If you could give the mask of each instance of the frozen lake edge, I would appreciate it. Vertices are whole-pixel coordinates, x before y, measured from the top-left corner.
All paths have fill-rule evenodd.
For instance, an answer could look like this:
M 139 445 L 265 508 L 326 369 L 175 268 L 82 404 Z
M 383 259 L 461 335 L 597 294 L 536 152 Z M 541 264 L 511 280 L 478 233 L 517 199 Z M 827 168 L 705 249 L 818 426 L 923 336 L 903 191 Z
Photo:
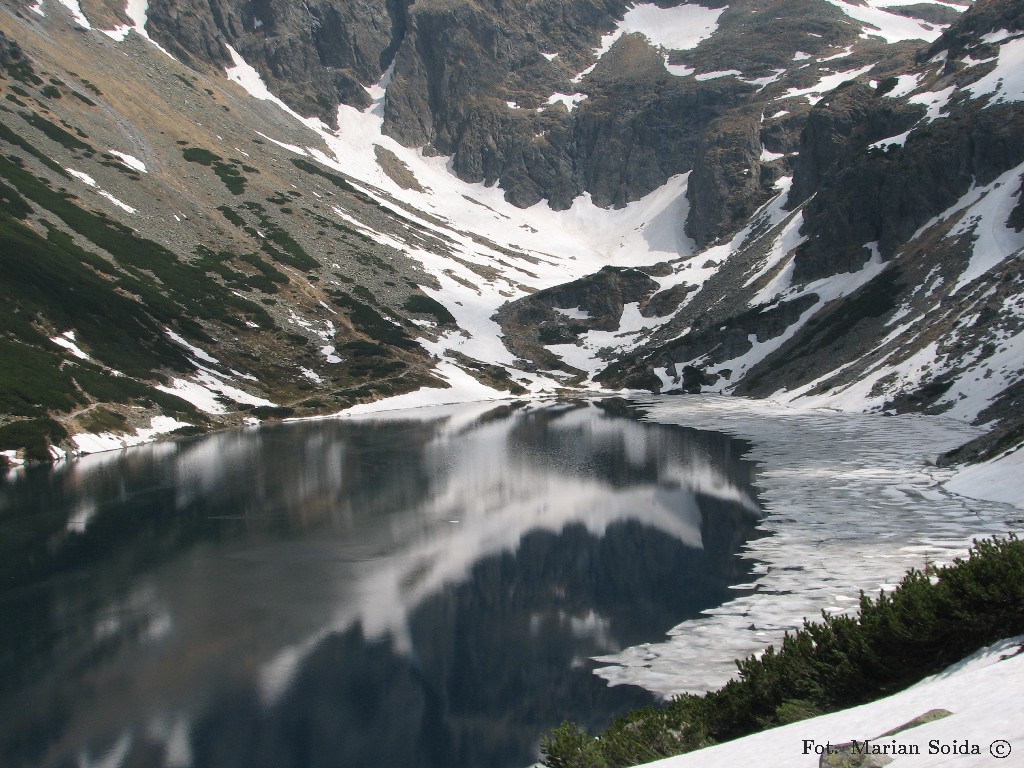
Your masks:
M 1008 504 L 974 499 L 951 493 L 943 486 L 956 472 L 931 465 L 937 455 L 972 438 L 975 429 L 950 419 L 912 415 L 886 416 L 795 409 L 763 401 L 703 395 L 635 399 L 649 421 L 722 431 L 753 444 L 749 456 L 759 465 L 756 481 L 767 514 L 759 527 L 768 535 L 748 543 L 741 554 L 755 560 L 754 580 L 733 600 L 671 630 L 666 642 L 644 644 L 598 660 L 608 664 L 597 672 L 611 684 L 636 684 L 665 696 L 718 688 L 735 674 L 734 660 L 756 653 L 822 612 L 839 613 L 855 610 L 861 589 L 870 595 L 893 588 L 908 569 L 945 564 L 966 553 L 974 539 L 1006 534 L 1021 517 L 1021 510 Z

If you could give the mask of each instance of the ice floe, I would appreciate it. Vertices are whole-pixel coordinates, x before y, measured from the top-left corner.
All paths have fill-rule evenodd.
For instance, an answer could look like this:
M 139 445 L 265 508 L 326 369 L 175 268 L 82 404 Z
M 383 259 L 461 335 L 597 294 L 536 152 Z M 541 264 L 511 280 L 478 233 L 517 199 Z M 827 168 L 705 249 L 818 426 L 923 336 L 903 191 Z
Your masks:
M 880 589 L 892 589 L 908 568 L 948 562 L 965 553 L 974 538 L 1007 533 L 1021 512 L 1003 503 L 967 500 L 942 488 L 954 473 L 927 465 L 934 456 L 967 440 L 977 431 L 953 420 L 915 416 L 890 417 L 783 408 L 768 402 L 700 395 L 645 399 L 649 420 L 722 431 L 752 441 L 750 456 L 761 467 L 755 480 L 768 513 L 760 527 L 766 535 L 746 544 L 744 555 L 755 563 L 752 583 L 738 586 L 737 598 L 671 630 L 667 642 L 646 644 L 603 659 L 610 664 L 598 673 L 612 683 L 633 683 L 666 695 L 718 687 L 736 672 L 732 660 L 757 652 L 824 610 L 839 613 L 855 608 L 860 589 L 872 595 Z

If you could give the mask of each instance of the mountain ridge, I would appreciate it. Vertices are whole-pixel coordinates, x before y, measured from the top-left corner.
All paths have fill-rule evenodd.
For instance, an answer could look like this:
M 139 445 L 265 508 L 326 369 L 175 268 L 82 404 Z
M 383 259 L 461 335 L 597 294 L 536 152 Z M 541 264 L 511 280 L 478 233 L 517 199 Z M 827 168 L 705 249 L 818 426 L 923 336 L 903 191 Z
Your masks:
M 810 0 L 735 3 L 725 6 L 573 2 L 556 15 L 551 4 L 432 2 L 253 6 L 161 0 L 141 9 L 101 3 L 24 5 L 6 0 L 0 15 L 0 130 L 5 266 L 2 334 L 5 353 L 0 447 L 13 460 L 147 440 L 158 425 L 189 431 L 264 419 L 332 413 L 393 395 L 440 400 L 602 390 L 715 391 L 864 410 L 938 412 L 984 425 L 989 436 L 945 460 L 991 457 L 1022 442 L 1020 303 L 1022 91 L 1015 62 L 1021 39 L 1021 2 L 983 0 L 954 19 L 949 4 L 882 7 Z M 76 280 L 91 304 L 69 304 Z M 26 272 L 26 252 L 48 271 Z

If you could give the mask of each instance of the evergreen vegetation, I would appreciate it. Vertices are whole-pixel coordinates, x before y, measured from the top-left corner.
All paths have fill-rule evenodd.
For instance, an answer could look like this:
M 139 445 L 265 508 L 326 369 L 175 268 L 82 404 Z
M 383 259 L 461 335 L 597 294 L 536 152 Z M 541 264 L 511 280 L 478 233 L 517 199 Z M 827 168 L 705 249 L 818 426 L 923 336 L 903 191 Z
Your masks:
M 431 315 L 439 325 L 456 325 L 456 319 L 441 303 L 429 296 L 424 294 L 411 294 L 405 302 L 404 306 L 406 310 L 413 313 Z
M 544 764 L 550 768 L 614 768 L 630 766 L 745 736 L 763 729 L 854 706 L 895 693 L 998 640 L 1024 633 L 1024 543 L 1011 534 L 1008 539 L 977 540 L 968 555 L 945 567 L 910 571 L 891 594 L 881 593 L 873 600 L 862 593 L 858 616 L 835 616 L 824 613 L 821 622 L 805 621 L 803 628 L 786 636 L 778 650 L 771 646 L 760 656 L 737 662 L 739 676 L 720 689 L 703 695 L 684 694 L 671 700 L 665 707 L 640 710 L 618 719 L 599 737 L 591 737 L 567 722 L 542 741 Z

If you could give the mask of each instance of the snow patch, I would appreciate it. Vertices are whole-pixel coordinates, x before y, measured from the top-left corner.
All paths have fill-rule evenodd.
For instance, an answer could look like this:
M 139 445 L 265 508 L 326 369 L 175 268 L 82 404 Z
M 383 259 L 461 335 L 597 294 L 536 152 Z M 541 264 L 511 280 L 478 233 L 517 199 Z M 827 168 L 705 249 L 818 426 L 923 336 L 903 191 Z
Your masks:
M 203 350 L 191 344 L 185 339 L 169 328 L 165 328 L 164 333 L 176 343 L 190 351 L 195 357 L 206 362 L 216 364 L 220 364 L 219 360 L 211 356 Z
M 177 378 L 172 379 L 172 386 L 158 385 L 157 389 L 184 399 L 206 413 L 215 414 L 225 414 L 228 410 L 221 398 L 240 404 L 248 404 L 256 406 L 276 406 L 272 401 L 252 395 L 228 384 L 218 377 L 207 371 L 201 371 L 194 375 L 194 381 Z
M 786 69 L 775 69 L 773 74 L 759 78 L 753 78 L 749 79 L 741 78 L 742 81 L 750 85 L 757 86 L 759 91 L 764 89 L 768 85 L 778 81 L 786 73 Z
M 644 35 L 654 46 L 673 51 L 691 50 L 716 32 L 720 15 L 725 11 L 725 7 L 710 9 L 695 4 L 664 8 L 648 3 L 631 6 L 613 32 L 604 35 L 598 48 L 594 49 L 595 56 L 598 60 L 608 52 L 619 38 L 626 34 L 638 33 Z M 579 82 L 595 68 L 594 64 L 573 78 L 573 82 Z M 673 71 L 666 61 L 666 66 L 672 74 L 681 75 L 680 71 Z
M 561 308 L 555 307 L 554 310 L 570 319 L 576 319 L 581 320 L 590 318 L 590 313 L 582 308 Z
M 965 212 L 960 222 L 949 232 L 948 237 L 955 237 L 971 231 L 974 241 L 970 262 L 960 277 L 954 290 L 954 294 L 966 285 L 1003 261 L 1024 246 L 1024 232 L 1019 232 L 1010 227 L 1006 223 L 1018 200 L 1020 188 L 1020 181 L 1024 168 L 1024 163 L 1007 172 L 985 187 L 969 192 L 969 196 L 978 198 Z
M 74 356 L 87 361 L 91 360 L 90 356 L 80 349 L 77 344 L 74 331 L 69 330 L 58 336 L 50 338 L 50 341 L 70 351 Z
M 167 416 L 155 416 L 150 421 L 150 427 L 137 429 L 133 434 L 114 434 L 109 432 L 93 434 L 86 433 L 74 435 L 70 438 L 78 454 L 88 454 L 119 450 L 152 441 L 161 434 L 166 434 L 183 427 L 193 426 L 187 422 L 182 422 Z M 89 516 L 79 522 L 83 531 Z
M 1017 36 L 1021 33 L 1017 32 L 1013 32 L 1007 29 L 1004 29 L 985 34 L 981 38 L 981 42 L 984 44 L 994 44 L 999 43 Z
M 132 22 L 132 26 L 126 30 L 121 26 L 104 33 L 116 40 L 123 41 L 130 31 L 134 31 L 171 59 L 175 58 L 169 52 L 150 37 L 146 29 L 148 22 L 148 10 L 149 4 L 148 0 L 128 0 L 125 9 L 125 13 Z
M 861 37 L 882 37 L 888 44 L 908 40 L 920 40 L 931 42 L 939 37 L 944 27 L 926 22 L 922 20 L 891 13 L 876 5 L 860 5 L 837 0 L 827 0 L 853 19 L 862 22 L 864 33 Z
M 126 39 L 128 35 L 133 29 L 133 27 L 129 25 L 120 25 L 110 30 L 100 30 L 106 35 L 117 42 L 122 42 Z
M 892 147 L 900 147 L 904 146 L 911 132 L 912 131 L 906 131 L 904 133 L 874 142 L 868 146 L 875 149 L 887 150 Z
M 694 80 L 701 81 L 706 81 L 728 77 L 737 77 L 742 75 L 743 73 L 737 70 L 725 70 L 723 71 L 715 71 L 696 75 Z
M 137 209 L 130 206 L 104 190 L 98 190 L 97 193 L 119 208 L 120 208 L 128 213 L 133 214 L 137 213 Z
M 1016 38 L 1003 43 L 1000 47 L 997 65 L 993 70 L 966 88 L 971 94 L 972 98 L 990 96 L 990 103 L 1015 102 L 1024 101 L 1024 38 Z
M 816 104 L 823 98 L 824 94 L 836 88 L 843 83 L 857 78 L 871 70 L 874 65 L 868 65 L 857 69 L 825 75 L 816 84 L 806 88 L 790 88 L 779 99 L 784 99 L 800 97 L 805 97 L 812 104 Z
M 70 168 L 65 168 L 64 170 L 73 177 L 91 187 L 96 187 L 97 184 L 94 178 L 87 174 Z
M 947 108 L 949 101 L 955 90 L 955 86 L 951 86 L 940 91 L 928 92 L 915 95 L 909 98 L 908 102 L 912 104 L 920 104 L 926 106 L 927 110 L 926 116 L 922 119 L 926 122 L 930 122 L 941 117 L 943 111 Z
M 134 156 L 111 149 L 107 151 L 118 158 L 127 166 L 141 173 L 147 173 L 147 167 L 143 162 Z
M 686 77 L 695 73 L 697 69 L 684 64 L 671 64 L 669 55 L 664 53 L 663 58 L 664 67 L 668 73 L 676 77 Z
M 433 372 L 450 386 L 446 388 L 422 387 L 416 391 L 374 402 L 354 406 L 344 411 L 343 415 L 352 416 L 381 413 L 381 412 L 431 406 L 488 401 L 508 397 L 511 393 L 496 390 L 481 383 L 450 361 L 442 359 Z
M 58 0 L 70 13 L 75 23 L 85 29 L 91 29 L 92 27 L 90 23 L 83 13 L 78 0 Z
M 945 483 L 944 487 L 951 492 L 968 497 L 1011 504 L 1019 508 L 1024 508 L 1024 484 L 1021 480 L 1024 476 L 1024 449 L 1019 449 L 1014 452 L 1005 454 L 983 463 L 966 467 L 957 471 L 954 477 Z
M 326 345 L 321 348 L 321 354 L 325 357 L 325 361 L 330 364 L 337 364 L 343 362 L 344 359 L 335 354 L 336 350 L 335 346 L 331 345 Z
M 820 58 L 817 62 L 823 63 L 832 61 L 847 57 L 851 55 L 853 51 L 853 46 L 847 46 L 846 48 L 839 52 L 826 57 Z
M 292 115 L 296 114 L 282 101 L 272 94 L 256 70 L 244 60 L 231 45 L 226 46 L 234 64 L 233 67 L 226 68 L 225 72 L 227 79 L 238 84 L 254 98 L 273 102 Z
M 570 112 L 574 111 L 578 104 L 589 97 L 585 94 L 579 93 L 567 94 L 555 93 L 546 100 L 545 104 L 549 106 L 559 103 L 564 104 Z M 544 107 L 540 107 L 537 111 L 544 111 Z
M 883 95 L 889 98 L 901 98 L 910 94 L 918 87 L 922 75 L 907 74 L 897 75 L 897 84 Z

